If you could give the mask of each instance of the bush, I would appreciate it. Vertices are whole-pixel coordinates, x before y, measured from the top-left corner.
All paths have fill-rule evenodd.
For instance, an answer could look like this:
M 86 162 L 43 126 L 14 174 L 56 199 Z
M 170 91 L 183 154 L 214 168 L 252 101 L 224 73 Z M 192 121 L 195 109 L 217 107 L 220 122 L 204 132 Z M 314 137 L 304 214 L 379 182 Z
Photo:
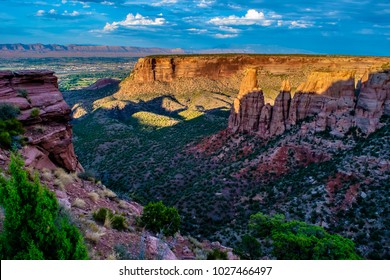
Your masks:
M 155 233 L 163 232 L 163 234 L 168 236 L 172 235 L 178 231 L 180 226 L 180 217 L 178 212 L 176 208 L 172 207 L 167 207 L 161 201 L 153 203 L 153 202 L 148 203 L 144 208 L 142 215 L 140 219 L 140 225 L 145 227 L 149 230 Z
M 117 230 L 123 230 L 127 229 L 126 222 L 126 218 L 120 215 L 114 215 L 111 219 L 111 224 L 112 228 L 116 229 Z
M 0 106 L 0 147 L 8 149 L 14 144 L 20 145 L 23 139 L 19 135 L 24 133 L 23 127 L 21 123 L 15 118 L 20 112 L 19 108 L 12 105 L 3 102 Z
M 37 118 L 39 116 L 40 112 L 39 108 L 33 108 L 31 111 L 30 116 L 33 118 Z
M 316 260 L 320 259 L 325 260 L 354 259 L 360 259 L 355 250 L 355 244 L 350 240 L 339 235 L 327 233 L 322 227 L 311 225 L 298 221 L 286 221 L 283 215 L 267 216 L 261 213 L 258 213 L 251 216 L 249 225 L 255 235 L 256 236 L 272 242 L 273 250 L 273 255 L 279 259 L 296 260 L 308 260 L 312 259 Z
M 247 234 L 242 237 L 242 238 L 241 242 L 240 242 L 235 250 L 235 252 L 239 255 L 241 259 L 250 260 L 254 260 L 259 259 L 262 255 L 262 250 L 260 242 L 254 237 Z
M 228 259 L 227 254 L 228 253 L 217 249 L 214 249 L 214 250 L 208 253 L 207 256 L 207 260 L 226 260 Z
M 104 224 L 104 222 L 105 224 L 107 219 L 111 219 L 111 218 L 113 215 L 112 211 L 110 209 L 104 208 L 100 208 L 99 210 L 93 213 L 93 217 L 95 220 Z
M 0 120 L 6 120 L 10 119 L 15 118 L 20 114 L 20 109 L 17 107 L 7 103 L 0 103 Z
M 117 230 L 123 230 L 127 229 L 126 222 L 126 218 L 120 215 L 114 215 L 112 211 L 110 209 L 104 208 L 100 208 L 99 210 L 94 213 L 93 212 L 93 217 L 96 221 L 100 222 L 104 225 L 109 225 L 113 228 Z
M 11 176 L 8 180 L 0 175 L 0 204 L 5 208 L 5 218 L 3 226 L 3 230 L 0 235 L 0 255 L 1 259 L 88 259 L 87 251 L 82 237 L 78 229 L 71 223 L 70 218 L 64 211 L 60 211 L 57 200 L 52 192 L 40 184 L 37 175 L 33 181 L 29 179 L 27 171 L 23 169 L 24 163 L 19 156 L 12 154 L 9 168 Z

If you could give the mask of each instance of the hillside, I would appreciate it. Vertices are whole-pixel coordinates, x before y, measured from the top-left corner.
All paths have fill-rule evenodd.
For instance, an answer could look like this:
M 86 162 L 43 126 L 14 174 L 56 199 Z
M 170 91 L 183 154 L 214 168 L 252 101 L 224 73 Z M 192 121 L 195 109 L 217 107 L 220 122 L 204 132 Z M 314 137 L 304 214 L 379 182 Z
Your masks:
M 60 206 L 60 210 L 74 224 L 80 229 L 86 242 L 90 259 L 205 259 L 210 251 L 216 249 L 226 252 L 230 259 L 237 258 L 232 253 L 232 249 L 221 246 L 218 242 L 212 242 L 205 240 L 201 242 L 190 236 L 185 236 L 178 233 L 173 236 L 167 237 L 161 234 L 152 233 L 137 223 L 143 211 L 143 206 L 131 200 L 120 197 L 87 172 L 85 172 L 76 155 L 73 147 L 71 119 L 71 109 L 65 102 L 58 89 L 57 78 L 51 71 L 35 71 L 26 70 L 22 71 L 0 71 L 0 175 L 9 178 L 15 174 L 9 174 L 8 166 L 11 156 L 11 150 L 17 150 L 23 159 L 30 179 L 37 177 L 56 197 Z M 98 220 L 97 213 L 107 208 L 113 215 L 108 219 Z M 2 231 L 4 218 L 7 214 L 0 206 L 0 232 Z M 97 89 L 104 84 L 99 83 L 89 90 Z M 13 120 L 15 114 L 18 120 Z
M 90 93 L 86 103 L 76 96 L 86 96 L 85 91 L 64 93 L 74 110 L 83 109 L 83 115 L 74 120 L 75 146 L 83 166 L 92 171 L 105 183 L 120 193 L 142 203 L 159 200 L 178 208 L 184 220 L 183 231 L 199 238 L 216 239 L 229 246 L 235 246 L 247 231 L 247 223 L 251 214 L 261 211 L 266 214 L 282 213 L 288 218 L 322 226 L 329 231 L 351 238 L 357 244 L 359 252 L 366 259 L 389 259 L 388 219 L 389 175 L 389 72 L 385 70 L 389 65 L 390 58 L 360 57 L 295 56 L 255 56 L 229 55 L 184 56 L 152 57 L 140 59 L 131 75 L 120 84 L 118 90 L 96 91 L 96 99 Z

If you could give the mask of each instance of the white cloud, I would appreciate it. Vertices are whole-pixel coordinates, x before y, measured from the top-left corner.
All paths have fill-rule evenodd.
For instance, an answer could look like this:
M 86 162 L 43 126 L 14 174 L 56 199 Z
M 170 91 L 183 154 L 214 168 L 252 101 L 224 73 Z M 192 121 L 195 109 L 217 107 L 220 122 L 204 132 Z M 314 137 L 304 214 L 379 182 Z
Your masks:
M 57 14 L 57 11 L 55 9 L 51 9 L 49 12 L 49 14 L 53 14 L 51 15 Z
M 62 0 L 62 2 L 61 0 L 62 4 L 66 4 L 67 2 L 67 0 Z
M 112 6 L 116 4 L 113 2 L 107 1 L 103 1 L 105 2 L 101 2 L 101 4 L 109 6 Z
M 36 16 L 43 16 L 45 13 L 45 11 L 43 10 L 39 10 L 36 12 Z
M 179 1 L 177 0 L 163 0 L 159 2 L 157 2 L 152 4 L 152 6 L 162 6 L 166 5 L 175 4 Z
M 208 30 L 206 29 L 190 28 L 186 30 L 189 31 L 194 34 L 203 34 L 208 33 Z
M 217 33 L 219 34 L 215 34 L 214 37 L 217 38 L 224 39 L 229 38 L 233 38 L 238 36 L 238 34 L 223 34 Z
M 305 28 L 312 27 L 313 25 L 313 23 L 301 20 L 296 20 L 298 21 L 292 21 L 288 23 L 290 24 L 289 27 L 290 29 L 295 28 Z
M 239 29 L 227 26 L 219 26 L 219 30 L 222 31 L 232 33 L 238 33 L 242 31 Z
M 222 26 L 225 25 L 254 25 L 269 26 L 273 23 L 275 18 L 281 18 L 281 16 L 273 12 L 267 15 L 262 11 L 257 11 L 253 9 L 249 9 L 244 17 L 239 17 L 234 15 L 226 17 L 216 17 L 209 20 L 209 23 Z
M 106 24 L 103 30 L 105 32 L 110 32 L 115 30 L 119 28 L 120 26 L 128 28 L 135 28 L 138 26 L 161 26 L 165 24 L 166 22 L 165 18 L 160 17 L 153 19 L 148 18 L 150 17 L 145 17 L 138 13 L 134 16 L 131 12 L 130 14 L 128 14 L 125 20 L 117 22 L 110 23 L 106 23 Z
M 65 16 L 75 17 L 80 15 L 80 13 L 76 11 L 74 11 L 71 13 L 69 13 L 66 9 L 62 15 Z
M 198 7 L 205 8 L 209 7 L 216 1 L 212 0 L 201 0 L 196 2 L 200 2 L 197 5 Z

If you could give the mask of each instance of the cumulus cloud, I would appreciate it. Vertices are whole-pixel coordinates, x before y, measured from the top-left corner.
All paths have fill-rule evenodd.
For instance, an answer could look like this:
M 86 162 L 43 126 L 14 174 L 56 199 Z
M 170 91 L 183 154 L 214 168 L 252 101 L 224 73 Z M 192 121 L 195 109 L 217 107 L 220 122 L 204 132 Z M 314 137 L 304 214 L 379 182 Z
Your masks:
M 44 10 L 39 10 L 36 12 L 36 16 L 44 16 L 45 12 Z
M 226 17 L 215 17 L 209 20 L 209 23 L 216 25 L 222 26 L 231 25 L 254 25 L 269 26 L 274 23 L 276 18 L 281 18 L 281 16 L 273 12 L 266 14 L 262 11 L 258 11 L 254 9 L 250 9 L 244 16 L 240 17 L 233 15 Z
M 166 24 L 166 22 L 165 18 L 159 17 L 154 19 L 148 18 L 150 17 L 145 17 L 138 13 L 134 16 L 132 13 L 128 14 L 125 20 L 117 22 L 110 23 L 106 23 L 105 27 L 103 29 L 104 32 L 110 32 L 115 30 L 119 28 L 120 27 L 131 28 L 135 28 L 141 26 L 161 26 L 165 24 Z

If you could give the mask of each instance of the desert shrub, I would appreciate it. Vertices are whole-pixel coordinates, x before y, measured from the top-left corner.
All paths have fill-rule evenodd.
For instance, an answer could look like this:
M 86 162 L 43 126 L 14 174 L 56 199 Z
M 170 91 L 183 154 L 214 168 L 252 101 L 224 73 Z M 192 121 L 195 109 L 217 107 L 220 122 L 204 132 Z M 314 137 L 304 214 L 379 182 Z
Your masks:
M 69 215 L 64 211 L 60 211 L 57 200 L 52 192 L 51 192 L 39 182 L 38 176 L 33 180 L 29 179 L 27 172 L 23 169 L 24 163 L 19 156 L 12 154 L 9 168 L 11 178 L 0 177 L 0 204 L 5 208 L 5 218 L 3 226 L 3 230 L 0 235 L 0 255 L 1 259 L 85 259 L 88 257 L 86 248 L 82 237 L 79 231 L 71 222 Z
M 39 108 L 33 108 L 31 111 L 30 116 L 33 118 L 37 118 L 39 116 L 40 112 Z
M 235 253 L 239 255 L 241 259 L 252 260 L 259 259 L 262 255 L 262 250 L 260 242 L 254 237 L 250 235 L 247 234 L 243 236 L 241 241 L 235 249 Z
M 95 220 L 104 224 L 108 218 L 110 220 L 113 215 L 112 211 L 110 209 L 104 208 L 100 208 L 99 210 L 93 213 L 93 217 Z
M 0 120 L 6 120 L 10 119 L 15 118 L 20 114 L 20 109 L 17 107 L 7 103 L 1 103 L 0 106 Z
M 20 112 L 19 108 L 12 105 L 3 102 L 0 106 L 0 146 L 4 148 L 9 149 L 14 144 L 21 144 L 23 139 L 18 136 L 24 133 L 23 125 L 15 118 Z
M 215 249 L 213 250 L 207 254 L 207 260 L 226 260 L 228 259 L 227 254 L 227 252 L 222 251 L 218 249 Z
M 144 208 L 142 215 L 140 219 L 140 225 L 145 227 L 149 230 L 155 233 L 163 232 L 163 234 L 168 236 L 172 235 L 178 231 L 180 226 L 180 217 L 178 212 L 176 208 L 172 207 L 167 207 L 161 201 L 153 203 L 153 202 L 148 203 Z
M 25 89 L 18 89 L 17 91 L 18 95 L 23 97 L 26 98 L 27 98 L 28 94 L 28 91 Z
M 283 215 L 267 216 L 261 213 L 257 213 L 250 218 L 249 226 L 252 230 L 255 236 L 272 242 L 273 250 L 273 255 L 279 259 L 293 260 L 298 259 L 306 260 L 315 259 L 360 259 L 355 250 L 355 246 L 353 241 L 336 234 L 329 234 L 321 227 L 307 224 L 299 221 L 286 221 Z
M 126 218 L 120 215 L 114 215 L 111 219 L 111 224 L 112 228 L 116 229 L 117 230 L 123 230 L 127 229 L 126 222 Z

